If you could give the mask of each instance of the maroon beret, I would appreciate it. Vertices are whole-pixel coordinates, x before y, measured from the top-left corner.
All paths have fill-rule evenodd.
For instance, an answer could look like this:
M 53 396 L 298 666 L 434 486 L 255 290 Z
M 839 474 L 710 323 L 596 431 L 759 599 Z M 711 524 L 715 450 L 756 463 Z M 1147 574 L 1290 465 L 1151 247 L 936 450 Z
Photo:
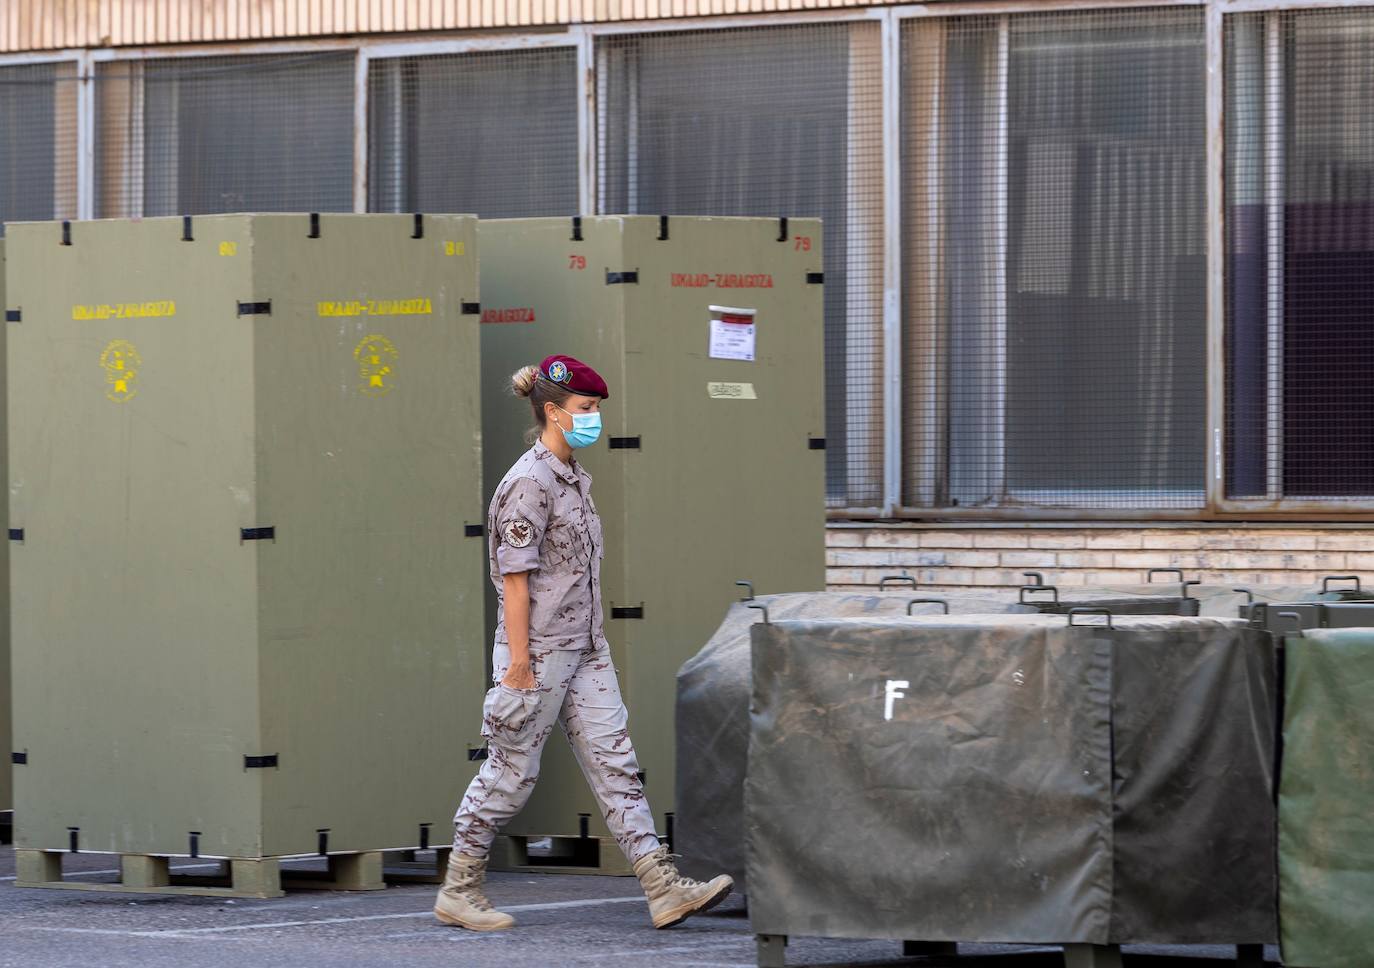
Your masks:
M 543 378 L 561 386 L 578 395 L 608 398 L 609 394 L 606 382 L 592 367 L 570 356 L 553 355 L 546 358 L 540 365 L 540 374 Z

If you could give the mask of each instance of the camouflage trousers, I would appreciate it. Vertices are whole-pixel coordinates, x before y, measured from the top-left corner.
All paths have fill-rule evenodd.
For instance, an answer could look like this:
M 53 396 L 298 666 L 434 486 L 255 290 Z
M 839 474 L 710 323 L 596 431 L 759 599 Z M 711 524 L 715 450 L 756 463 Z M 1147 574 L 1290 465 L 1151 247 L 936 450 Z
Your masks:
M 531 667 L 538 687 L 530 690 L 515 689 L 500 683 L 511 661 L 507 645 L 497 643 L 493 655 L 495 685 L 484 701 L 482 735 L 488 739 L 488 757 L 465 793 L 454 819 L 454 850 L 485 858 L 500 828 L 520 811 L 532 792 L 538 775 L 541 753 L 556 724 L 560 725 L 600 806 L 605 822 L 631 863 L 658 848 L 659 843 L 639 775 L 640 768 L 628 734 L 628 718 L 609 651 L 604 645 L 578 650 L 530 650 Z

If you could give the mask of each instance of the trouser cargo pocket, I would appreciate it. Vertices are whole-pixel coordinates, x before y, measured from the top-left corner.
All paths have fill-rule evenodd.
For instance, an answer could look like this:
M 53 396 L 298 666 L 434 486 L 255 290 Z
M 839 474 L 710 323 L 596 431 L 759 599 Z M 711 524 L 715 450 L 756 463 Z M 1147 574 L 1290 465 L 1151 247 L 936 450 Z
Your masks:
M 533 728 L 540 695 L 537 689 L 521 690 L 499 683 L 485 695 L 481 733 L 489 742 L 508 749 L 521 749 L 527 745 Z

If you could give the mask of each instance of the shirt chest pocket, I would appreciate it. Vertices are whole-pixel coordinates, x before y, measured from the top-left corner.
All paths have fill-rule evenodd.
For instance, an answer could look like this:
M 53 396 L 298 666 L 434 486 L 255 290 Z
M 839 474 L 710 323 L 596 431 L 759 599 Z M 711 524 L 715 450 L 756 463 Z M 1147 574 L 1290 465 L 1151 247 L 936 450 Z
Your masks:
M 580 505 L 569 509 L 566 514 L 551 522 L 545 536 L 542 552 L 544 559 L 543 567 L 552 572 L 577 569 L 585 566 L 590 561 L 592 544 L 595 540 L 591 528 L 599 526 L 599 522 L 593 525 L 595 515 L 585 514 Z

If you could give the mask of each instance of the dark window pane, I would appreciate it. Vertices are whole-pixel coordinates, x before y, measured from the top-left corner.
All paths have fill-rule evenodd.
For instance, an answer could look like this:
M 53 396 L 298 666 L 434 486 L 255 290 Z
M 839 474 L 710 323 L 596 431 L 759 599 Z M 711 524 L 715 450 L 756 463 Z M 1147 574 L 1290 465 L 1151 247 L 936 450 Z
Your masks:
M 370 142 L 369 207 L 372 211 L 434 211 L 474 213 L 487 218 L 523 217 L 578 213 L 578 192 L 576 53 L 570 47 L 548 50 L 482 53 L 371 61 L 369 83 Z

